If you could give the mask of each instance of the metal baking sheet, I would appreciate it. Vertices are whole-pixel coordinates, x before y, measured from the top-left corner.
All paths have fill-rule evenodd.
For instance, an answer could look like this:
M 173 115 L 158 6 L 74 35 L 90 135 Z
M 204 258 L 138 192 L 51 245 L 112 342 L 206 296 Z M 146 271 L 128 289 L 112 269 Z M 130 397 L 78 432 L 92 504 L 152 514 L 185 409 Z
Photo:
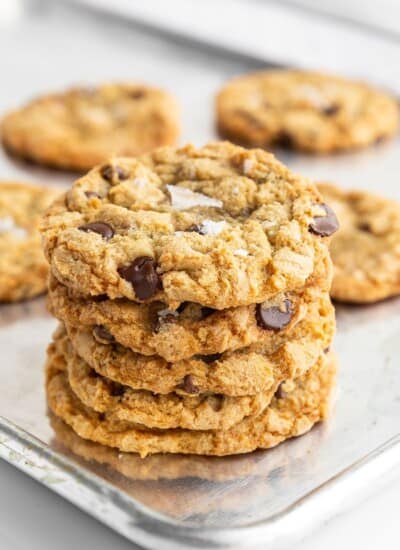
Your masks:
M 265 548 L 267 543 L 286 544 L 353 502 L 363 488 L 372 486 L 400 461 L 400 439 L 398 423 L 400 412 L 400 369 L 396 368 L 400 351 L 400 301 L 395 299 L 373 306 L 358 307 L 342 306 L 337 308 L 338 332 L 335 345 L 341 364 L 337 395 L 331 420 L 303 437 L 266 452 L 229 458 L 162 456 L 142 459 L 79 440 L 64 426 L 47 415 L 43 385 L 45 350 L 56 323 L 46 312 L 44 297 L 20 305 L 0 306 L 0 456 L 138 544 L 150 549 L 207 548 Z M 0 113 L 37 94 L 75 83 L 89 83 L 111 79 L 139 79 L 167 87 L 182 103 L 183 140 L 200 144 L 215 138 L 212 103 L 216 90 L 229 77 L 259 67 L 257 61 L 206 50 L 133 26 L 49 1 L 11 2 L 0 14 L 1 69 L 7 83 L 0 88 Z M 362 187 L 399 198 L 400 142 L 396 141 L 359 153 L 331 158 L 278 155 L 295 170 L 316 178 L 335 181 L 345 186 Z M 49 185 L 67 185 L 74 177 L 11 160 L 2 153 L 0 157 L 1 178 L 14 178 L 45 182 Z

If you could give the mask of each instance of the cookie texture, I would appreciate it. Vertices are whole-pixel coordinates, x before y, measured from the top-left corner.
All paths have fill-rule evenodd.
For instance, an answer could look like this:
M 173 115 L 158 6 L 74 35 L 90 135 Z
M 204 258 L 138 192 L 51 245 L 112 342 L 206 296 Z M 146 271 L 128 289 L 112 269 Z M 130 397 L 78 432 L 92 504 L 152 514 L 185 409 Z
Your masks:
M 0 302 L 11 302 L 28 299 L 46 291 L 46 280 L 48 273 L 48 266 L 42 251 L 39 225 L 40 219 L 45 210 L 60 192 L 55 190 L 23 183 L 0 181 Z
M 245 453 L 256 449 L 273 447 L 285 439 L 303 434 L 310 429 L 313 425 L 327 416 L 329 399 L 334 382 L 337 363 L 331 355 L 321 358 L 321 368 L 314 369 L 294 383 L 291 389 L 282 398 L 278 395 L 273 398 L 270 406 L 260 415 L 245 419 L 229 430 L 201 431 L 179 429 L 165 430 L 146 429 L 143 425 L 120 421 L 112 421 L 82 403 L 73 392 L 68 382 L 67 366 L 63 355 L 58 353 L 54 345 L 50 345 L 46 373 L 47 380 L 46 384 L 49 407 L 54 413 L 72 427 L 77 434 L 84 438 L 129 452 L 136 452 L 142 456 L 164 452 L 188 454 L 221 455 Z
M 325 153 L 350 150 L 356 148 L 364 147 L 392 136 L 398 131 L 399 121 L 399 109 L 395 99 L 363 83 L 325 74 L 303 71 L 281 70 L 267 70 L 239 77 L 227 83 L 219 93 L 216 102 L 217 123 L 221 135 L 229 139 L 252 146 L 278 145 L 313 153 Z
M 177 362 L 198 355 L 208 355 L 237 350 L 255 343 L 267 343 L 278 336 L 290 338 L 293 327 L 305 317 L 313 302 L 318 300 L 322 294 L 328 292 L 331 284 L 332 272 L 330 256 L 326 249 L 324 258 L 318 263 L 312 277 L 312 285 L 299 292 L 283 292 L 262 303 L 223 310 L 216 310 L 188 302 L 181 304 L 178 310 L 169 310 L 163 302 L 152 302 L 148 304 L 138 304 L 126 299 L 111 300 L 104 296 L 99 300 L 89 298 L 59 283 L 55 277 L 50 278 L 48 307 L 51 313 L 61 321 L 75 327 L 91 330 L 100 343 L 117 343 L 142 355 L 157 355 L 170 362 Z
M 106 160 L 110 154 L 133 156 L 147 152 L 159 146 L 174 144 L 179 133 L 179 116 L 177 104 L 169 94 L 162 90 L 138 83 L 123 83 L 119 84 L 106 84 L 91 88 L 75 88 L 36 99 L 20 109 L 6 115 L 2 122 L 2 140 L 5 147 L 18 156 L 43 164 L 65 169 L 84 171 Z
M 332 297 L 336 300 L 347 302 L 362 303 L 375 302 L 396 295 L 400 294 L 400 203 L 365 191 L 348 191 L 328 183 L 322 183 L 317 185 L 327 201 L 329 200 L 340 221 L 340 229 L 331 242 L 331 253 L 334 264 L 334 276 L 331 292 Z
M 199 149 L 189 145 L 181 149 L 163 148 L 138 159 L 119 158 L 94 169 L 74 184 L 71 190 L 50 209 L 42 225 L 45 251 L 53 274 L 62 284 L 88 295 L 97 296 L 105 294 L 113 299 L 124 297 L 137 302 L 163 301 L 172 310 L 184 302 L 192 302 L 216 309 L 220 309 L 260 303 L 281 292 L 301 290 L 311 279 L 317 261 L 324 256 L 329 237 L 337 228 L 333 212 L 324 204 L 314 185 L 292 174 L 270 154 L 260 150 L 246 150 L 228 143 L 214 143 Z
M 68 380 L 71 389 L 85 405 L 100 413 L 110 422 L 125 422 L 140 424 L 149 428 L 169 429 L 174 428 L 185 428 L 191 430 L 207 430 L 228 429 L 248 416 L 258 414 L 268 406 L 277 388 L 277 382 L 267 390 L 250 396 L 233 397 L 216 394 L 179 395 L 172 393 L 161 395 L 141 390 L 133 390 L 127 386 L 119 385 L 104 377 L 97 375 L 90 366 L 75 354 L 71 356 L 64 356 L 67 364 Z
M 74 351 L 100 375 L 120 384 L 136 389 L 146 390 L 160 394 L 176 393 L 193 396 L 209 392 L 231 396 L 247 396 L 266 391 L 285 379 L 298 377 L 312 367 L 322 353 L 331 345 L 335 330 L 334 310 L 330 302 L 329 296 L 325 294 L 309 308 L 304 319 L 295 326 L 288 341 L 285 335 L 276 332 L 262 344 L 256 344 L 235 351 L 209 355 L 198 355 L 173 363 L 168 362 L 158 356 L 143 356 L 117 344 L 100 343 L 90 330 L 67 325 L 68 339 L 62 329 L 57 336 L 57 340 L 61 340 L 66 347 L 65 354 L 70 355 Z M 71 343 L 73 350 L 67 349 Z

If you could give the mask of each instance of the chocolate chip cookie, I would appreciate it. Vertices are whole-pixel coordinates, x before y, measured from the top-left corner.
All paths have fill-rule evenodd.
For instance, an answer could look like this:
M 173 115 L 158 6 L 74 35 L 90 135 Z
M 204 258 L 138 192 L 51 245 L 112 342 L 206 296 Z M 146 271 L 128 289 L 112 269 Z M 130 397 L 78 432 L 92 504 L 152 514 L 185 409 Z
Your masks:
M 324 204 L 314 185 L 291 173 L 271 155 L 261 150 L 246 150 L 228 143 L 214 143 L 199 149 L 189 145 L 181 149 L 163 148 L 138 159 L 116 158 L 94 169 L 74 184 L 71 190 L 50 209 L 43 223 L 44 247 L 54 276 L 64 285 L 91 296 L 106 295 L 113 299 L 124 297 L 137 302 L 161 301 L 174 311 L 184 302 L 193 302 L 215 310 L 260 303 L 279 293 L 303 289 L 309 282 L 320 258 L 324 256 L 330 235 L 337 229 L 337 221 L 330 207 Z
M 167 394 L 171 392 L 192 396 L 209 392 L 233 396 L 243 396 L 252 395 L 268 390 L 278 381 L 299 376 L 312 367 L 319 357 L 331 344 L 335 330 L 335 322 L 334 311 L 326 292 L 314 303 L 309 306 L 303 320 L 293 327 L 289 334 L 273 333 L 263 342 L 234 351 L 219 354 L 197 355 L 174 363 L 170 363 L 158 356 L 143 356 L 115 343 L 104 340 L 100 342 L 96 334 L 87 328 L 66 326 L 69 338 L 76 353 L 81 357 L 100 375 L 137 390 L 145 390 L 160 394 Z M 68 355 L 72 352 L 67 349 L 64 354 Z M 65 336 L 60 334 L 57 341 Z
M 362 303 L 375 302 L 400 293 L 400 203 L 365 191 L 348 191 L 327 183 L 322 183 L 318 186 L 325 199 L 329 201 L 337 214 L 341 225 L 340 229 L 331 242 L 331 253 L 334 264 L 334 276 L 331 294 L 334 299 L 346 302 Z
M 47 368 L 47 396 L 50 409 L 72 427 L 77 434 L 84 438 L 129 452 L 135 452 L 143 456 L 150 454 L 167 452 L 184 454 L 225 455 L 249 452 L 258 448 L 267 448 L 275 446 L 285 439 L 303 434 L 317 422 L 324 419 L 327 414 L 330 395 L 334 384 L 337 363 L 331 355 L 322 357 L 320 367 L 310 370 L 307 375 L 296 380 L 290 390 L 274 397 L 269 407 L 260 416 L 247 418 L 228 430 L 200 431 L 179 429 L 169 430 L 148 430 L 145 426 L 124 421 L 110 421 L 105 416 L 84 405 L 72 391 L 68 381 L 64 356 L 52 345 L 49 349 Z
M 216 101 L 216 114 L 219 131 L 223 137 L 252 146 L 264 146 L 277 145 L 313 153 L 326 153 L 364 147 L 392 136 L 398 131 L 399 121 L 399 110 L 396 100 L 385 93 L 376 90 L 366 84 L 329 75 L 312 72 L 287 70 L 268 70 L 236 78 L 226 84 L 219 94 Z
M 55 190 L 23 183 L 6 182 L 0 182 L 0 302 L 11 302 L 28 299 L 44 292 L 46 288 L 46 280 L 48 272 L 48 265 L 42 252 L 41 239 L 38 228 L 40 219 L 45 210 L 59 193 Z
M 140 424 L 149 428 L 165 429 L 184 428 L 191 430 L 205 430 L 228 429 L 248 416 L 260 414 L 269 404 L 277 388 L 277 383 L 266 390 L 250 396 L 243 396 L 235 397 L 209 393 L 205 394 L 198 392 L 194 395 L 179 395 L 174 392 L 162 395 L 142 390 L 134 390 L 128 386 L 121 385 L 99 375 L 76 354 L 63 355 L 67 364 L 68 382 L 73 392 L 85 405 L 104 415 L 109 422 L 126 422 Z
M 48 305 L 51 313 L 61 321 L 78 328 L 85 328 L 91 330 L 98 341 L 106 344 L 116 342 L 142 355 L 157 355 L 170 362 L 176 362 L 197 355 L 222 353 L 226 351 L 239 349 L 258 342 L 266 342 L 274 338 L 276 333 L 289 339 L 293 327 L 306 316 L 309 308 L 324 293 L 328 292 L 331 284 L 331 260 L 327 250 L 325 255 L 317 265 L 312 277 L 312 285 L 297 293 L 292 292 L 280 293 L 269 300 L 259 304 L 226 309 L 221 311 L 187 302 L 182 304 L 177 310 L 170 310 L 162 302 L 152 302 L 148 304 L 138 304 L 126 299 L 110 300 L 105 296 L 95 300 L 84 296 L 59 283 L 55 277 L 51 277 L 50 281 Z
M 175 100 L 165 91 L 137 83 L 105 84 L 97 87 L 75 88 L 36 99 L 20 109 L 6 115 L 2 123 L 2 141 L 7 150 L 19 156 L 43 164 L 65 169 L 84 171 L 106 160 L 110 154 L 133 156 L 144 153 L 162 145 L 175 144 L 179 131 L 179 115 Z

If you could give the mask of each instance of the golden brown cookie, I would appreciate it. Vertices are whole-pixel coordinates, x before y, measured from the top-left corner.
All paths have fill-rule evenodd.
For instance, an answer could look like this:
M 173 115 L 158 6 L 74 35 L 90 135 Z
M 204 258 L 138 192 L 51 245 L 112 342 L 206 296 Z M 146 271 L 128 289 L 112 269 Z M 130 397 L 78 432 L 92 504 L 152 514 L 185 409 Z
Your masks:
M 83 360 L 77 355 L 63 355 L 67 365 L 68 382 L 75 395 L 88 407 L 103 415 L 106 422 L 127 422 L 159 429 L 182 428 L 193 430 L 207 430 L 228 429 L 250 415 L 258 415 L 268 406 L 277 388 L 278 382 L 265 391 L 249 396 L 232 397 L 209 393 L 199 393 L 195 395 L 179 395 L 174 392 L 162 395 L 142 390 L 134 390 L 127 386 L 121 385 L 99 375 Z
M 64 92 L 38 98 L 32 101 L 20 109 L 6 115 L 2 123 L 2 138 L 4 146 L 12 153 L 39 163 L 60 168 L 82 171 L 87 170 L 104 161 L 112 154 L 131 156 L 142 154 L 159 146 L 174 144 L 179 133 L 179 117 L 176 102 L 169 94 L 162 90 L 137 83 L 105 84 L 91 88 L 73 88 Z
M 194 455 L 160 454 L 152 455 L 142 458 L 136 454 L 120 452 L 116 449 L 81 438 L 67 424 L 50 412 L 50 423 L 55 433 L 55 438 L 52 444 L 63 452 L 72 452 L 75 456 L 93 464 L 106 466 L 111 478 L 115 479 L 116 472 L 131 480 L 173 480 L 189 478 L 197 478 L 203 480 L 220 482 L 247 477 L 261 477 L 266 478 L 278 468 L 286 467 L 287 459 L 281 455 L 273 454 L 267 455 L 261 451 L 255 452 L 250 456 L 212 457 Z M 300 457 L 291 455 L 294 461 L 298 461 Z
M 194 355 L 209 355 L 243 348 L 255 343 L 266 343 L 279 337 L 290 339 L 292 330 L 307 314 L 310 307 L 323 294 L 329 291 L 331 284 L 331 262 L 328 250 L 317 266 L 312 278 L 312 285 L 297 293 L 291 292 L 280 293 L 264 303 L 221 310 L 216 310 L 187 302 L 182 304 L 178 310 L 170 310 L 162 302 L 152 302 L 148 304 L 138 304 L 126 299 L 109 300 L 106 296 L 96 299 L 91 299 L 59 283 L 54 276 L 50 278 L 48 307 L 51 313 L 61 321 L 78 328 L 84 328 L 93 332 L 97 340 L 103 343 L 116 342 L 142 355 L 158 355 L 171 363 L 190 358 Z
M 224 86 L 217 97 L 216 112 L 219 131 L 223 137 L 252 146 L 269 146 L 275 144 L 314 153 L 326 153 L 364 147 L 392 136 L 398 131 L 399 121 L 399 109 L 395 99 L 384 93 L 374 89 L 366 84 L 320 73 L 288 70 L 267 70 L 235 78 Z
M 268 390 L 282 380 L 299 376 L 312 367 L 319 357 L 331 344 L 335 330 L 334 310 L 326 292 L 310 306 L 304 319 L 294 327 L 289 339 L 283 334 L 276 333 L 263 344 L 257 344 L 238 350 L 221 354 L 198 355 L 171 364 L 158 356 L 143 356 L 117 344 L 101 342 L 87 329 L 66 325 L 69 339 L 63 331 L 57 333 L 56 339 L 62 341 L 67 355 L 72 353 L 68 348 L 70 340 L 75 351 L 81 357 L 100 375 L 137 390 L 146 390 L 161 394 L 178 393 L 182 395 L 194 395 L 208 392 L 236 397 L 254 395 Z
M 46 280 L 48 272 L 48 265 L 42 252 L 41 239 L 38 228 L 40 219 L 45 210 L 60 192 L 53 189 L 22 183 L 0 182 L 0 302 L 12 302 L 33 297 L 44 292 L 46 288 Z
M 340 221 L 340 229 L 331 241 L 331 253 L 334 264 L 334 276 L 331 294 L 334 299 L 346 302 L 362 303 L 375 302 L 400 293 L 400 203 L 365 191 L 348 191 L 328 183 L 322 183 L 318 185 L 325 198 L 330 202 Z
M 214 143 L 199 149 L 189 146 L 180 149 L 164 148 L 139 159 L 116 159 L 94 169 L 74 184 L 71 190 L 50 209 L 43 223 L 44 247 L 54 276 L 63 284 L 87 295 L 97 296 L 105 294 L 114 299 L 124 297 L 137 302 L 163 301 L 171 309 L 175 309 L 183 302 L 192 302 L 216 309 L 260 303 L 281 292 L 301 290 L 309 283 L 318 261 L 324 256 L 329 236 L 337 229 L 337 221 L 332 211 L 322 201 L 314 185 L 292 174 L 270 154 L 260 150 L 249 151 L 228 143 Z
M 229 430 L 221 431 L 194 431 L 178 429 L 168 430 L 150 430 L 139 424 L 108 421 L 103 415 L 85 406 L 75 395 L 69 387 L 64 356 L 58 353 L 54 345 L 50 345 L 46 373 L 47 398 L 50 409 L 72 427 L 77 434 L 84 438 L 129 452 L 135 452 L 143 456 L 150 454 L 169 452 L 186 454 L 225 455 L 249 452 L 259 448 L 270 448 L 284 440 L 305 433 L 317 422 L 324 419 L 327 414 L 330 395 L 334 384 L 337 363 L 331 355 L 321 358 L 321 368 L 312 369 L 308 374 L 294 382 L 287 392 L 279 393 L 265 411 L 256 418 L 250 417 Z

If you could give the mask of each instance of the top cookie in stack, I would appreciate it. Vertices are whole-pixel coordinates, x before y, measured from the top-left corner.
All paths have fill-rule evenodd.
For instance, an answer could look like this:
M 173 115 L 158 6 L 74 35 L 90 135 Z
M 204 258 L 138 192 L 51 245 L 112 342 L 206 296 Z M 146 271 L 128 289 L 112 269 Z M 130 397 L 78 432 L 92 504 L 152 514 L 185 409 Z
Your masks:
M 43 223 L 44 245 L 51 267 L 49 302 L 51 311 L 62 323 L 48 352 L 47 391 L 50 408 L 84 438 L 142 454 L 168 452 L 223 455 L 270 447 L 289 437 L 303 433 L 325 416 L 336 365 L 328 352 L 335 329 L 334 312 L 328 296 L 332 273 L 327 241 L 337 227 L 336 217 L 312 184 L 293 175 L 270 154 L 257 150 L 250 151 L 225 143 L 215 143 L 199 149 L 190 146 L 180 149 L 164 148 L 138 159 L 117 158 L 95 169 L 75 183 L 70 191 L 52 206 Z
M 63 284 L 89 296 L 106 295 L 112 299 L 124 297 L 137 302 L 162 301 L 172 309 L 187 301 L 216 309 L 222 309 L 264 302 L 280 292 L 302 290 L 326 253 L 328 236 L 335 230 L 336 221 L 330 208 L 322 203 L 321 197 L 313 185 L 292 174 L 271 155 L 260 150 L 249 151 L 226 143 L 209 145 L 198 150 L 190 146 L 180 149 L 165 148 L 138 159 L 117 159 L 93 170 L 76 182 L 67 196 L 56 202 L 47 215 L 43 227 L 45 251 L 55 277 Z

